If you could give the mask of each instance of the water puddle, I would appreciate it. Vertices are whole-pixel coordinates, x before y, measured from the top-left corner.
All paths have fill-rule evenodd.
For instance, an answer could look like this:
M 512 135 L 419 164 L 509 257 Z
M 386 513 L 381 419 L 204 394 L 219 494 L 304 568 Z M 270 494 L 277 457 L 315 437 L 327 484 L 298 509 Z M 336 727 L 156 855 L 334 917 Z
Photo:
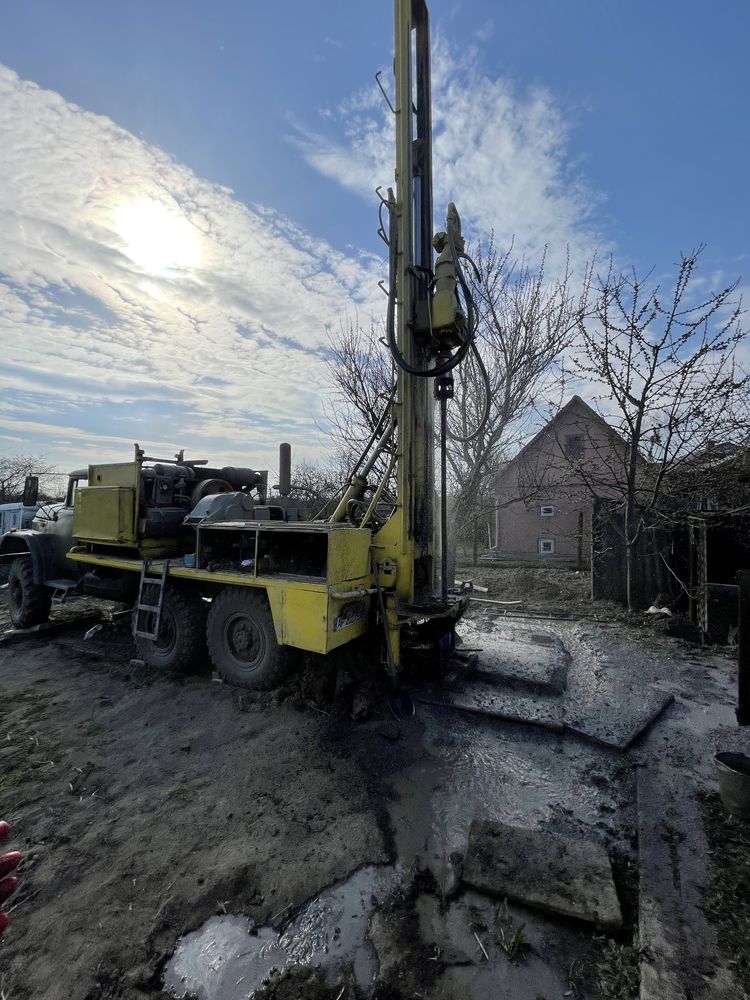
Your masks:
M 237 916 L 219 916 L 211 918 L 199 929 L 181 938 L 164 974 L 164 988 L 174 997 L 196 996 L 201 1000 L 245 1000 L 257 990 L 272 970 L 282 971 L 292 965 L 317 966 L 329 971 L 332 979 L 342 963 L 352 963 L 357 983 L 365 989 L 372 983 L 377 972 L 377 959 L 367 936 L 368 921 L 373 907 L 382 903 L 399 883 L 402 874 L 390 867 L 368 866 L 356 872 L 345 881 L 325 891 L 309 903 L 281 935 L 271 927 L 256 928 L 248 918 Z

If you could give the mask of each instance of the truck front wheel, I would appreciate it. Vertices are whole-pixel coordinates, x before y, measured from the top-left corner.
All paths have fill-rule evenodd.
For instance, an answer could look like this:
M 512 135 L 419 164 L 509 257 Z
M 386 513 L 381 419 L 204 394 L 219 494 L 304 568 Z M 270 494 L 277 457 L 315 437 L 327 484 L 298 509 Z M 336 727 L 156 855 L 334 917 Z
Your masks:
M 185 673 L 196 672 L 206 668 L 208 660 L 205 637 L 206 604 L 199 595 L 182 591 L 168 584 L 164 589 L 159 628 L 156 640 L 136 636 L 137 655 L 149 665 L 163 670 Z M 152 629 L 153 613 L 141 616 L 141 624 L 146 626 L 144 631 Z
M 8 576 L 9 612 L 12 624 L 17 628 L 26 628 L 48 621 L 50 612 L 52 592 L 48 587 L 34 582 L 32 565 L 30 556 L 12 560 Z
M 209 653 L 217 671 L 227 683 L 251 689 L 268 689 L 278 684 L 286 671 L 288 659 L 286 652 L 277 642 L 274 626 L 266 595 L 246 588 L 228 587 L 213 599 L 207 620 L 207 637 Z

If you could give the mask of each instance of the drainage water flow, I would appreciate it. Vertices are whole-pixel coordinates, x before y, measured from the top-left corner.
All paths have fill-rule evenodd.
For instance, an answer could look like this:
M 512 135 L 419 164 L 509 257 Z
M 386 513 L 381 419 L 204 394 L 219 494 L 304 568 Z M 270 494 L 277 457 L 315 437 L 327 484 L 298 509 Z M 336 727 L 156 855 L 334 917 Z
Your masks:
M 352 963 L 358 984 L 365 989 L 371 985 L 377 971 L 376 955 L 367 938 L 368 921 L 373 906 L 383 902 L 400 881 L 400 874 L 391 867 L 369 866 L 357 871 L 345 881 L 323 892 L 305 907 L 281 935 L 270 927 L 256 928 L 248 918 L 236 916 L 212 917 L 198 930 L 181 938 L 164 974 L 164 987 L 175 997 L 196 996 L 201 1000 L 245 1000 L 255 992 L 273 969 L 282 971 L 291 966 L 321 966 L 334 978 L 343 963 Z

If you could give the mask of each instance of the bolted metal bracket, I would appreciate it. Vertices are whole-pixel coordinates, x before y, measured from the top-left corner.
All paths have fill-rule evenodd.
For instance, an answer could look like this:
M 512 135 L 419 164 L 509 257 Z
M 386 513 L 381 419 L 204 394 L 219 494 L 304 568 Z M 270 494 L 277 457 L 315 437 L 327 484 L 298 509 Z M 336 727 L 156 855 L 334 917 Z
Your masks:
M 435 378 L 434 383 L 434 398 L 437 400 L 449 400 L 454 398 L 454 379 L 452 373 L 449 373 Z

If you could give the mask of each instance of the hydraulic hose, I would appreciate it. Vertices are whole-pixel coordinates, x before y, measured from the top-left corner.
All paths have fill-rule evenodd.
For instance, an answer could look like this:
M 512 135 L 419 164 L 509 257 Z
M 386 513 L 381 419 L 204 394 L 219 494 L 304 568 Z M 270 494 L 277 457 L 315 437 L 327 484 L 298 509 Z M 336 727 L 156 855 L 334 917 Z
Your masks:
M 449 244 L 456 268 L 456 273 L 465 299 L 467 310 L 467 338 L 452 357 L 447 361 L 428 369 L 420 369 L 409 364 L 398 349 L 395 331 L 395 310 L 397 273 L 397 226 L 394 221 L 395 205 L 392 200 L 389 204 L 389 292 L 386 325 L 387 340 L 390 353 L 398 366 L 407 373 L 418 377 L 429 378 L 442 376 L 453 370 L 464 360 L 475 338 L 478 324 L 478 315 L 457 255 L 452 223 L 448 220 L 447 232 Z
M 459 443 L 466 443 L 475 439 L 479 435 L 486 425 L 490 415 L 491 405 L 491 385 L 489 376 L 480 353 L 474 342 L 472 342 L 472 347 L 485 387 L 485 398 L 482 418 L 474 431 L 470 434 L 465 436 L 461 436 L 454 434 L 446 429 L 447 437 Z

